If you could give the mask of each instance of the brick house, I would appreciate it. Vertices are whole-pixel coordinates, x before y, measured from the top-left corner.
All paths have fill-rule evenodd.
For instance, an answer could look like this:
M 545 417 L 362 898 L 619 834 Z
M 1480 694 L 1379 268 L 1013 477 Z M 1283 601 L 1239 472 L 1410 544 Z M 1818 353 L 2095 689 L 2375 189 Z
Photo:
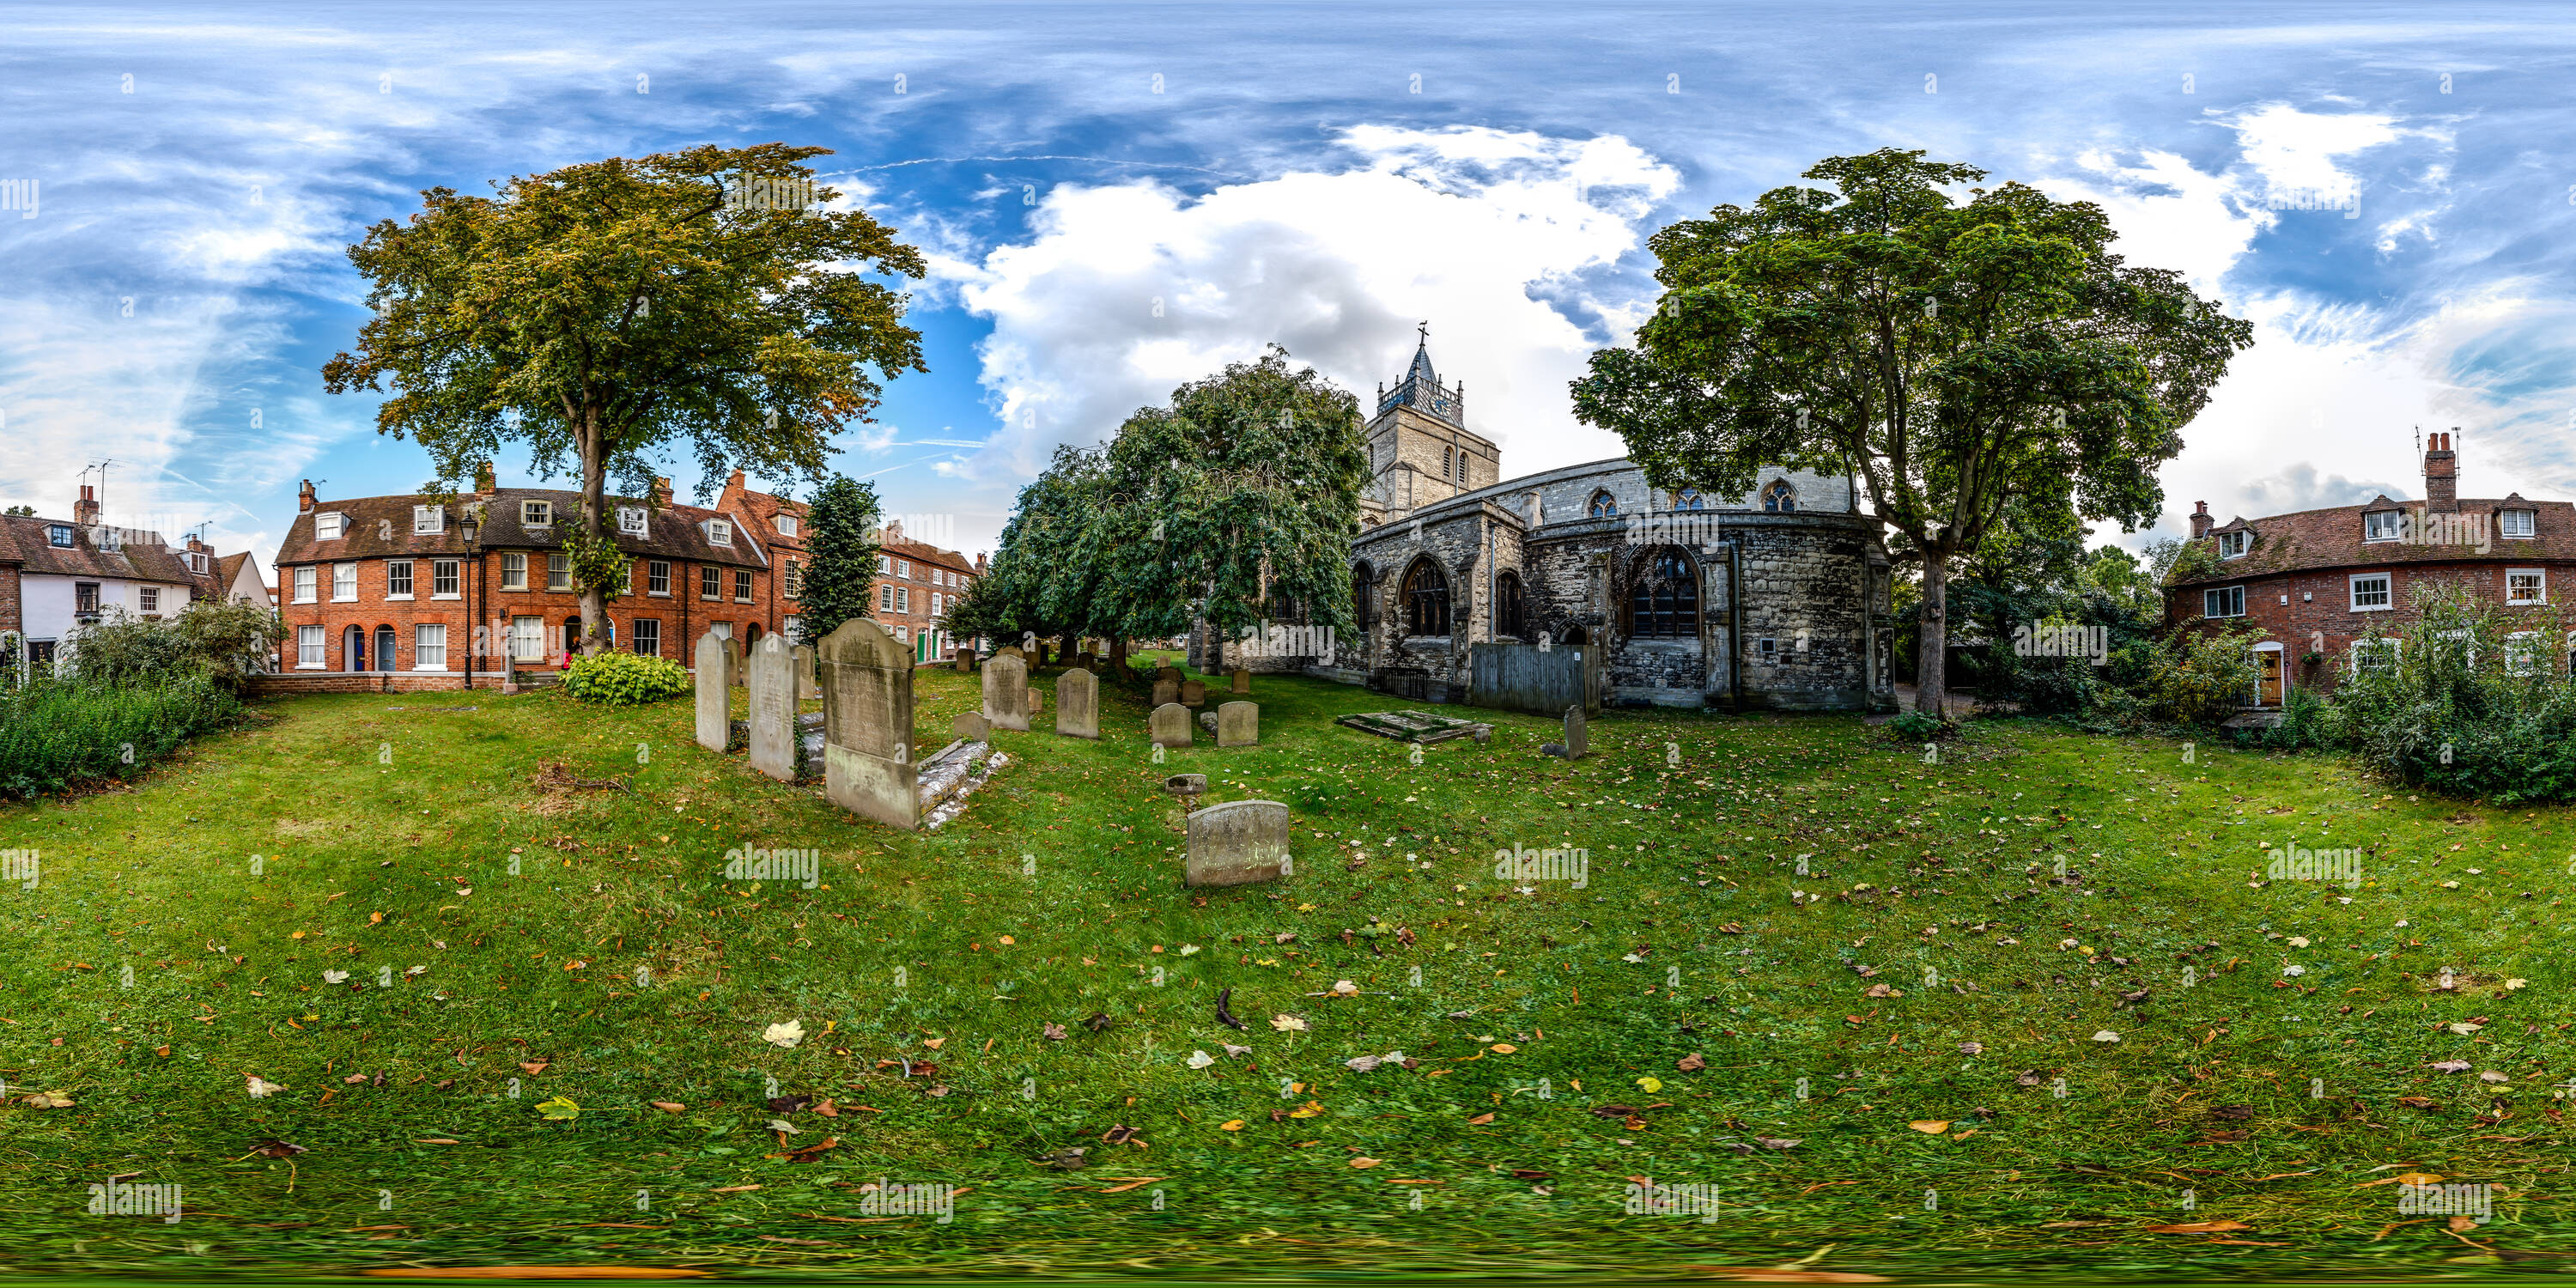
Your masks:
M 48 668 L 70 655 L 83 628 L 119 611 L 147 620 L 172 619 L 196 599 L 221 598 L 220 561 L 202 539 L 191 535 L 185 547 L 173 549 L 159 532 L 106 525 L 92 485 L 82 485 L 70 519 L 0 515 L 0 661 Z
M 882 529 L 873 618 L 913 648 L 916 662 L 934 662 L 951 656 L 961 647 L 972 650 L 976 641 L 950 638 L 943 624 L 950 604 L 987 570 L 987 558 L 980 554 L 970 560 L 962 554 L 906 538 L 900 519 Z
M 367 674 L 366 687 L 417 688 L 499 684 L 507 670 L 553 672 L 581 637 L 580 605 L 560 536 L 578 517 L 581 498 L 577 490 L 496 488 L 489 463 L 479 469 L 475 490 L 439 506 L 410 494 L 323 502 L 307 480 L 300 493 L 299 511 L 276 557 L 279 609 L 287 630 L 283 670 L 290 675 Z M 709 629 L 750 642 L 785 628 L 795 601 L 774 584 L 777 566 L 768 537 L 749 530 L 748 501 L 733 511 L 677 504 L 667 479 L 656 479 L 649 498 L 605 497 L 612 537 L 629 559 L 629 593 L 607 602 L 603 632 L 610 645 L 691 664 L 695 640 Z M 471 545 L 464 534 L 468 518 L 479 520 Z
M 2533 623 L 2513 664 L 2561 667 L 2576 661 L 2565 642 L 2542 639 L 2553 587 L 2566 594 L 2576 573 L 2576 505 L 2563 501 L 2458 498 L 2455 430 L 2431 434 L 2423 458 L 2425 500 L 2408 504 L 2381 494 L 2368 503 L 2216 524 L 2203 501 L 2192 518 L 2192 539 L 2215 555 L 2215 572 L 2170 578 L 2165 591 L 2167 624 L 2184 628 L 2250 622 L 2265 634 L 2254 646 L 2261 670 L 2251 707 L 2277 707 L 2290 687 L 2330 692 L 2343 668 L 2379 666 L 2398 648 L 2397 627 L 2414 619 L 2417 592 L 2437 584 L 2460 584 Z

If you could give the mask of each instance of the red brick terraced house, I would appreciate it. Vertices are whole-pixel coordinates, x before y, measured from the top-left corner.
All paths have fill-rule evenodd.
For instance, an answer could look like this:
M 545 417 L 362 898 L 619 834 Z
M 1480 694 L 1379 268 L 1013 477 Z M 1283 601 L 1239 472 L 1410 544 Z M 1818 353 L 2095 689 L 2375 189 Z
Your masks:
M 417 689 L 499 685 L 510 671 L 541 676 L 558 671 L 583 632 L 579 604 L 560 537 L 580 514 L 578 491 L 495 487 L 489 464 L 478 471 L 476 489 L 438 506 L 414 494 L 325 501 L 305 482 L 297 515 L 275 559 L 278 607 L 286 629 L 282 672 L 313 677 L 320 689 Z M 630 560 L 628 593 L 606 602 L 604 638 L 615 647 L 691 664 L 695 641 L 708 630 L 749 643 L 787 628 L 796 613 L 793 587 L 780 585 L 780 564 L 802 545 L 776 529 L 777 517 L 802 508 L 741 488 L 738 474 L 717 509 L 677 504 L 667 479 L 657 479 L 649 498 L 606 497 L 609 531 Z
M 2423 460 L 2425 499 L 2406 503 L 2381 495 L 2365 504 L 2215 524 L 2203 501 L 2192 518 L 2192 539 L 2215 555 L 2216 571 L 2169 580 L 2166 589 L 2166 623 L 2187 628 L 2249 622 L 2264 631 L 2256 649 L 2261 675 L 2248 706 L 2278 707 L 2291 687 L 2329 692 L 2349 668 L 2383 665 L 2398 646 L 2398 627 L 2416 617 L 2416 592 L 2438 582 L 2463 585 L 2532 622 L 2523 647 L 2510 649 L 2509 665 L 2576 667 L 2570 641 L 2541 638 L 2553 632 L 2552 596 L 2576 593 L 2576 504 L 2564 501 L 2458 498 L 2455 430 L 2430 434 Z
M 882 531 L 873 619 L 913 648 L 916 663 L 930 663 L 952 658 L 958 649 L 973 650 L 977 641 L 950 637 L 943 623 L 949 607 L 987 568 L 986 556 L 979 554 L 970 561 L 965 555 L 905 537 L 901 520 L 889 522 Z

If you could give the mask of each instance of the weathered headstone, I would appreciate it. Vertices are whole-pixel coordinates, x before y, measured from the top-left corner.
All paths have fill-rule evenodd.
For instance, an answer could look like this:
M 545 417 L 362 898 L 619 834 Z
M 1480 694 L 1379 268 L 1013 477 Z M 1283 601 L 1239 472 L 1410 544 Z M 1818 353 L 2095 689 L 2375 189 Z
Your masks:
M 911 747 L 914 717 L 912 660 L 910 650 L 872 620 L 854 618 L 845 622 L 819 645 L 826 732 L 824 751 L 826 798 L 841 808 L 909 830 L 918 828 L 920 820 L 919 779 Z
M 974 712 L 960 713 L 952 722 L 952 737 L 962 742 L 981 742 L 989 738 L 990 726 L 982 715 Z
M 1019 645 L 1005 645 L 998 646 L 994 651 L 994 657 L 1007 656 L 1026 662 L 1027 658 L 1025 653 Z
M 1029 726 L 1027 666 L 1014 650 L 999 653 L 987 662 L 983 672 L 983 716 L 997 730 L 1027 731 Z
M 1204 774 L 1191 773 L 1168 776 L 1163 783 L 1163 790 L 1168 794 L 1179 796 L 1196 796 L 1204 793 L 1206 789 L 1206 778 Z
M 1165 663 L 1155 671 L 1155 678 L 1158 683 L 1167 681 L 1177 686 L 1185 679 L 1185 675 L 1178 667 L 1172 666 L 1167 658 Z
M 955 670 L 960 673 L 969 672 L 972 668 L 972 654 L 971 649 L 962 647 L 955 652 L 954 663 Z
M 1580 758 L 1588 752 L 1588 740 L 1586 720 L 1583 707 L 1575 704 L 1567 709 L 1564 720 L 1564 734 L 1567 759 Z
M 1227 886 L 1274 880 L 1289 873 L 1291 821 L 1289 807 L 1279 802 L 1250 800 L 1219 803 L 1190 813 L 1187 823 L 1187 851 L 1184 879 L 1187 886 Z
M 1185 749 L 1193 744 L 1188 710 L 1176 703 L 1166 703 L 1155 708 L 1150 719 L 1150 737 L 1155 745 Z
M 1065 673 L 1058 681 L 1055 730 L 1060 735 L 1095 739 L 1099 738 L 1098 717 L 1098 679 L 1089 669 L 1075 669 Z
M 800 702 L 819 698 L 820 690 L 814 663 L 814 648 L 810 645 L 797 645 L 792 649 L 791 660 L 796 679 L 796 700 Z
M 1027 689 L 1027 709 L 1033 718 L 1036 713 L 1044 709 L 1044 690 L 1032 685 Z
M 1247 700 L 1223 703 L 1217 710 L 1217 740 L 1220 747 L 1258 745 L 1258 705 Z
M 749 758 L 754 769 L 779 781 L 793 781 L 796 775 L 796 709 L 793 658 L 782 637 L 773 633 L 754 646 L 748 668 Z
M 1231 672 L 1231 692 L 1235 694 L 1250 694 L 1250 672 L 1246 669 L 1238 667 Z
M 737 638 L 726 636 L 724 642 L 726 667 L 725 672 L 727 688 L 744 687 L 747 677 L 744 663 L 743 646 Z
M 1214 711 L 1200 711 L 1197 716 L 1198 724 L 1213 737 L 1218 731 L 1218 714 Z
M 1158 678 L 1153 685 L 1151 705 L 1158 707 L 1178 701 L 1180 685 L 1175 681 Z
M 721 754 L 727 750 L 730 733 L 730 692 L 726 683 L 727 656 L 723 641 L 712 630 L 701 636 L 694 651 L 695 738 L 704 748 Z
M 1204 705 L 1206 701 L 1206 692 L 1204 682 L 1193 679 L 1182 682 L 1178 698 L 1182 705 L 1195 708 Z

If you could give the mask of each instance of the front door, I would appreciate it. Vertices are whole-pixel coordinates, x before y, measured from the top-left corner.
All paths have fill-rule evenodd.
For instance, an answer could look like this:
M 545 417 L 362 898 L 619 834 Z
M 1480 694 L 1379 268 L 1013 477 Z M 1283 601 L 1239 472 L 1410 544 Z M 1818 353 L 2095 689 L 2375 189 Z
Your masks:
M 2259 668 L 2256 705 L 2260 707 L 2277 707 L 2283 703 L 2283 651 L 2269 650 L 2257 653 Z
M 350 626 L 344 632 L 344 671 L 356 672 L 366 670 L 366 632 L 362 627 Z
M 377 671 L 390 673 L 394 668 L 396 650 L 394 630 L 388 626 L 380 626 L 375 633 L 375 663 Z

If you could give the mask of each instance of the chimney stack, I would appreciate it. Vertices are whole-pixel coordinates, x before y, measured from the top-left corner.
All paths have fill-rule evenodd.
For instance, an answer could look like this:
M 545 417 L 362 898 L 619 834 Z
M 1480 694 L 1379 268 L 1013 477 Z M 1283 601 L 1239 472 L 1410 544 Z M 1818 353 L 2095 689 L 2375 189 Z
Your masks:
M 487 460 L 477 464 L 475 478 L 475 496 L 491 498 L 497 491 L 497 480 L 495 464 L 491 461 Z
M 976 556 L 974 565 L 976 574 L 980 577 L 987 572 L 987 555 L 980 551 Z
M 883 528 L 884 541 L 887 545 L 901 542 L 905 539 L 900 518 L 887 521 Z
M 655 476 L 652 483 L 651 494 L 651 502 L 656 511 L 668 510 L 672 504 L 673 492 L 671 481 L 668 476 Z
M 2449 431 L 2431 434 L 2423 463 L 2426 502 L 2429 511 L 2448 513 L 2458 511 L 2455 439 L 2457 427 Z
M 2213 527 L 2214 519 L 2209 513 L 2205 501 L 2196 502 L 2196 511 L 2191 517 L 2191 537 L 2196 540 L 2207 537 Z
M 74 513 L 75 524 L 86 527 L 98 525 L 100 518 L 100 506 L 94 496 L 94 487 L 83 483 L 80 487 L 79 499 L 75 502 Z
M 315 486 L 309 478 L 302 481 L 299 493 L 299 513 L 311 513 L 317 506 Z

